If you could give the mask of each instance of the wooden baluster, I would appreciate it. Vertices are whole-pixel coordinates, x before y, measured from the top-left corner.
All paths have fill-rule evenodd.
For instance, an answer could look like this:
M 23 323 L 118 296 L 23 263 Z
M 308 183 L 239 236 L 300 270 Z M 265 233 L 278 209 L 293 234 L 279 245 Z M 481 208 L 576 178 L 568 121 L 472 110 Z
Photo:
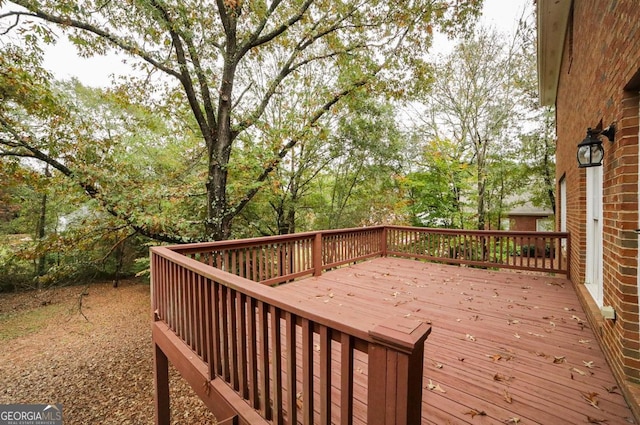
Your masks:
M 246 314 L 247 300 L 247 296 L 241 293 L 237 293 L 236 300 L 237 304 L 236 309 L 236 323 L 238 347 L 237 351 L 238 355 L 238 368 L 239 390 L 240 395 L 245 399 L 248 399 L 249 393 L 247 375 L 247 319 Z
M 303 412 L 303 425 L 312 425 L 314 422 L 313 378 L 313 323 L 306 319 L 302 319 L 302 383 L 303 389 L 302 394 Z
M 296 344 L 296 316 L 289 312 L 286 312 L 285 316 L 286 322 L 286 348 L 287 396 L 286 405 L 289 424 L 297 424 L 297 382 L 296 377 L 297 373 L 296 358 L 297 349 Z
M 228 293 L 229 289 L 224 285 L 219 285 L 220 293 L 220 320 L 219 324 L 220 328 L 221 344 L 221 355 L 222 377 L 226 382 L 230 382 L 230 364 L 229 347 L 229 311 L 227 301 Z
M 271 335 L 272 353 L 271 358 L 272 396 L 273 424 L 280 425 L 284 424 L 283 414 L 282 391 L 282 366 L 281 335 L 280 310 L 274 306 L 270 306 L 270 319 Z
M 353 372 L 354 368 L 353 353 L 353 339 L 349 334 L 342 333 L 340 338 L 341 346 L 341 350 L 340 377 L 341 381 L 340 386 L 340 410 L 340 423 L 344 425 L 353 425 L 353 391 L 354 381 Z
M 253 298 L 249 298 L 247 307 L 248 325 L 248 365 L 249 393 L 249 398 L 250 404 L 254 409 L 258 409 L 260 406 L 258 383 L 258 364 L 257 341 L 257 331 L 256 300 Z
M 230 384 L 235 390 L 239 390 L 239 371 L 240 366 L 238 363 L 238 341 L 239 337 L 238 333 L 237 310 L 236 311 L 238 292 L 229 288 L 227 291 L 227 309 L 229 320 L 229 342 L 230 354 L 229 358 L 230 378 Z
M 271 419 L 272 412 L 270 403 L 271 399 L 269 381 L 269 367 L 270 359 L 268 347 L 268 326 L 267 307 L 263 302 L 258 301 L 258 339 L 260 353 L 259 358 L 259 367 L 260 371 L 259 390 L 261 398 L 260 407 L 262 416 L 267 419 Z
M 220 343 L 221 345 L 220 325 L 221 327 L 220 316 L 220 284 L 212 280 L 212 286 L 211 290 L 212 294 L 212 328 L 213 340 L 212 344 L 213 348 L 213 361 L 215 373 L 215 376 L 220 376 L 222 373 L 222 365 Z
M 319 334 L 320 354 L 319 376 L 320 380 L 320 424 L 327 425 L 331 425 L 331 346 L 332 342 L 331 337 L 331 330 L 325 326 L 320 326 Z

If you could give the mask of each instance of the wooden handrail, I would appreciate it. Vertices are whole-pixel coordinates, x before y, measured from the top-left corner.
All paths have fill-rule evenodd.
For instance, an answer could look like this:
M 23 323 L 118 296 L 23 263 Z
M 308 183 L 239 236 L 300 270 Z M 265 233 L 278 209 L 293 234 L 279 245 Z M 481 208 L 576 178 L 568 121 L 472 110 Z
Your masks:
M 340 378 L 340 423 L 352 423 L 354 375 L 353 364 L 357 351 L 368 357 L 370 374 L 367 385 L 370 400 L 379 400 L 387 394 L 408 394 L 381 404 L 371 402 L 368 413 L 372 423 L 385 416 L 384 409 L 391 405 L 400 410 L 405 424 L 419 423 L 421 410 L 413 398 L 421 399 L 422 387 L 416 376 L 422 376 L 424 342 L 431 328 L 421 322 L 402 317 L 391 320 L 373 329 L 348 326 L 349 313 L 343 314 L 339 321 L 325 311 L 312 309 L 284 298 L 283 292 L 215 268 L 165 247 L 155 247 L 151 249 L 153 320 L 163 323 L 207 365 L 209 380 L 223 379 L 239 399 L 245 399 L 264 419 L 283 424 L 283 411 L 296 416 L 299 388 L 302 394 L 302 414 L 305 423 L 314 423 L 314 394 L 319 392 L 321 423 L 331 423 L 332 390 L 331 378 L 337 374 Z M 156 347 L 156 391 L 166 403 L 167 389 L 166 360 Z M 331 357 L 338 343 L 341 361 L 338 371 L 332 371 Z M 176 337 L 166 337 L 155 326 L 154 333 L 165 344 Z M 299 355 L 302 360 L 300 380 L 296 378 Z M 319 370 L 313 363 L 319 350 Z M 314 389 L 314 379 L 319 379 L 320 388 Z M 157 418 L 157 423 L 168 423 L 164 418 Z M 156 406 L 163 405 L 157 395 Z M 225 406 L 238 404 L 229 402 Z

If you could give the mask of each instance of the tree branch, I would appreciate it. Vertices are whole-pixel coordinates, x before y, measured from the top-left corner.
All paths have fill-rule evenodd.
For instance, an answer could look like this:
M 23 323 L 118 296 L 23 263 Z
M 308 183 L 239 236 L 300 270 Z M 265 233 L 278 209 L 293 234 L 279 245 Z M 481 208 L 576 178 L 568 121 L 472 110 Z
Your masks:
M 366 84 L 369 79 L 364 79 L 354 83 L 351 87 L 345 89 L 338 93 L 319 108 L 311 118 L 308 123 L 300 132 L 297 137 L 293 138 L 285 145 L 281 149 L 276 156 L 270 163 L 261 173 L 255 181 L 259 183 L 265 181 L 268 177 L 278 166 L 281 161 L 287 154 L 299 141 L 304 135 L 308 131 L 318 122 L 323 115 L 327 112 L 338 102 L 343 98 Z M 255 185 L 234 207 L 228 210 L 233 211 L 232 216 L 236 216 L 249 202 L 257 193 L 260 189 L 259 185 Z M 369 77 L 371 78 L 376 75 L 377 71 Z
M 275 6 L 272 3 L 272 8 L 269 9 L 269 13 L 267 15 L 253 34 L 254 35 L 239 47 L 239 58 L 243 56 L 251 49 L 267 43 L 283 33 L 302 18 L 308 9 L 314 2 L 316 0 L 306 0 L 302 5 L 296 14 L 295 14 L 282 24 L 271 32 L 261 37 L 259 35 L 264 28 L 266 22 L 277 6 L 280 2 L 274 2 Z M 222 0 L 217 0 L 220 4 Z
M 158 1 L 153 0 L 152 5 L 160 14 L 171 36 L 180 69 L 179 79 L 185 90 L 189 104 L 208 146 L 212 145 L 212 137 L 211 128 L 215 126 L 215 117 L 209 103 L 207 114 L 212 121 L 208 121 L 203 114 L 194 87 L 193 81 L 189 72 L 185 52 L 181 38 L 174 28 L 174 23 L 166 10 L 160 5 Z M 207 84 L 200 79 L 201 89 L 204 84 L 206 89 L 202 96 L 209 94 Z M 205 100 L 205 110 L 207 108 Z
M 5 31 L 1 32 L 0 31 L 0 35 L 5 35 L 7 34 L 14 28 L 18 25 L 20 20 L 20 16 L 16 14 L 16 18 L 14 23 L 8 27 Z M 10 16 L 14 15 L 13 11 L 8 13 L 0 15 L 0 19 Z
M 72 170 L 61 162 L 50 156 L 43 151 L 29 144 L 27 138 L 21 137 L 17 131 L 2 117 L 0 117 L 0 123 L 17 141 L 12 141 L 1 138 L 0 143 L 25 149 L 28 152 L 17 154 L 15 156 L 35 158 L 51 166 L 79 185 L 89 197 L 98 201 L 106 210 L 111 215 L 123 221 L 134 230 L 145 236 L 162 242 L 173 243 L 183 243 L 188 241 L 180 237 L 161 232 L 155 232 L 146 226 L 134 223 L 131 215 L 118 210 L 117 206 L 109 202 L 103 195 L 99 187 L 81 178 Z
M 139 57 L 158 69 L 174 77 L 180 79 L 180 73 L 161 63 L 152 57 L 141 48 L 131 43 L 121 39 L 107 31 L 97 27 L 91 24 L 67 17 L 57 16 L 43 11 L 39 9 L 34 9 L 33 5 L 29 2 L 24 0 L 13 0 L 13 2 L 30 10 L 30 13 L 22 12 L 13 12 L 14 14 L 22 16 L 36 17 L 62 26 L 69 26 L 78 29 L 84 30 L 106 40 L 130 54 Z

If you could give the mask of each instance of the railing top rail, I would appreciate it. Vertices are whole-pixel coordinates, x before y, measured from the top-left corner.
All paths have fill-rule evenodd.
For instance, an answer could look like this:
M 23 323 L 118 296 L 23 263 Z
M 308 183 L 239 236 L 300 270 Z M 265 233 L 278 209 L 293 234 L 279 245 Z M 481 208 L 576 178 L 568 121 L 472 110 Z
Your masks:
M 335 229 L 314 231 L 284 235 L 267 236 L 254 238 L 249 238 L 219 241 L 172 245 L 165 246 L 165 248 L 175 252 L 179 252 L 183 254 L 199 252 L 211 249 L 229 249 L 260 245 L 265 244 L 279 242 L 288 242 L 301 240 L 313 237 L 317 234 L 326 235 L 342 234 L 353 233 L 376 230 L 384 228 L 384 226 L 373 226 L 369 227 L 365 227 L 341 229 Z
M 486 230 L 464 229 L 434 228 L 429 228 L 405 226 L 387 225 L 389 226 L 383 226 L 389 229 L 393 229 L 413 231 L 428 233 L 455 234 L 465 234 L 485 236 L 492 236 L 496 235 L 501 236 L 507 235 L 518 236 L 536 236 L 559 237 L 568 237 L 570 232 L 540 231 L 522 231 L 500 230 Z
M 350 335 L 368 342 L 381 342 L 370 334 L 371 328 L 356 328 L 345 323 L 345 319 L 349 318 L 350 313 L 344 312 L 340 318 L 331 317 L 313 311 L 313 306 L 307 303 L 303 307 L 300 303 L 288 302 L 283 298 L 282 293 L 270 287 L 262 285 L 257 285 L 252 281 L 209 266 L 172 250 L 168 247 L 151 247 L 152 253 L 184 267 L 202 276 L 223 284 L 252 298 L 291 313 L 297 316 Z M 415 341 L 398 347 L 409 351 L 414 348 Z M 358 318 L 354 316 L 356 323 Z

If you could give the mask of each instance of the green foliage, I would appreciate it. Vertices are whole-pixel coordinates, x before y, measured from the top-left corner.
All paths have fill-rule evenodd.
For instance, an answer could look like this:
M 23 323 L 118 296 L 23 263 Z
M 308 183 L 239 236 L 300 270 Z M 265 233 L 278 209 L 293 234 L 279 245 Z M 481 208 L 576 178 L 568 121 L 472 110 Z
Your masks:
M 199 173 L 200 192 L 206 192 L 206 206 L 191 220 L 200 222 L 199 239 L 219 239 L 231 236 L 232 223 L 262 189 L 269 187 L 284 159 L 298 146 L 331 132 L 334 114 L 363 88 L 376 95 L 404 97 L 413 92 L 416 84 L 430 75 L 431 68 L 423 59 L 435 28 L 451 32 L 467 29 L 481 7 L 481 0 L 451 2 L 426 0 L 408 2 L 366 1 L 331 2 L 322 0 L 271 2 L 237 2 L 166 0 L 122 2 L 13 0 L 25 10 L 13 10 L 3 15 L 3 21 L 26 18 L 32 19 L 18 27 L 23 40 L 53 42 L 52 34 L 42 22 L 57 26 L 77 48 L 81 56 L 101 55 L 113 49 L 128 56 L 133 68 L 144 76 L 127 78 L 113 92 L 173 120 L 163 134 L 178 134 L 198 145 L 184 152 L 201 156 L 204 167 Z M 126 186 L 135 176 L 114 183 L 128 192 L 112 195 L 105 181 L 97 178 L 93 160 L 102 166 L 129 165 L 121 157 L 116 165 L 108 161 L 106 143 L 126 137 L 127 126 L 94 129 L 102 116 L 94 112 L 92 120 L 75 118 L 65 122 L 67 132 L 60 132 L 45 146 L 23 137 L 27 130 L 18 125 L 25 120 L 11 122 L 8 141 L 23 153 L 47 162 L 67 176 L 73 176 L 94 199 L 98 199 L 107 211 L 141 233 L 161 241 L 178 242 L 191 239 L 191 229 L 182 222 L 173 226 L 145 208 L 133 208 L 126 197 L 137 184 Z M 79 155 L 74 155 L 75 162 L 60 161 L 59 150 L 67 153 L 78 138 L 83 140 Z M 137 197 L 149 201 L 149 195 L 143 190 Z M 33 138 L 44 143 L 42 135 L 33 133 Z M 87 141 L 98 142 L 93 150 Z
M 404 186 L 409 200 L 408 208 L 412 226 L 463 228 L 467 225 L 463 208 L 462 194 L 468 192 L 471 178 L 471 168 L 460 157 L 460 150 L 455 143 L 449 140 L 441 140 L 437 139 L 426 143 L 420 160 L 417 164 L 419 170 L 408 174 L 404 182 Z

